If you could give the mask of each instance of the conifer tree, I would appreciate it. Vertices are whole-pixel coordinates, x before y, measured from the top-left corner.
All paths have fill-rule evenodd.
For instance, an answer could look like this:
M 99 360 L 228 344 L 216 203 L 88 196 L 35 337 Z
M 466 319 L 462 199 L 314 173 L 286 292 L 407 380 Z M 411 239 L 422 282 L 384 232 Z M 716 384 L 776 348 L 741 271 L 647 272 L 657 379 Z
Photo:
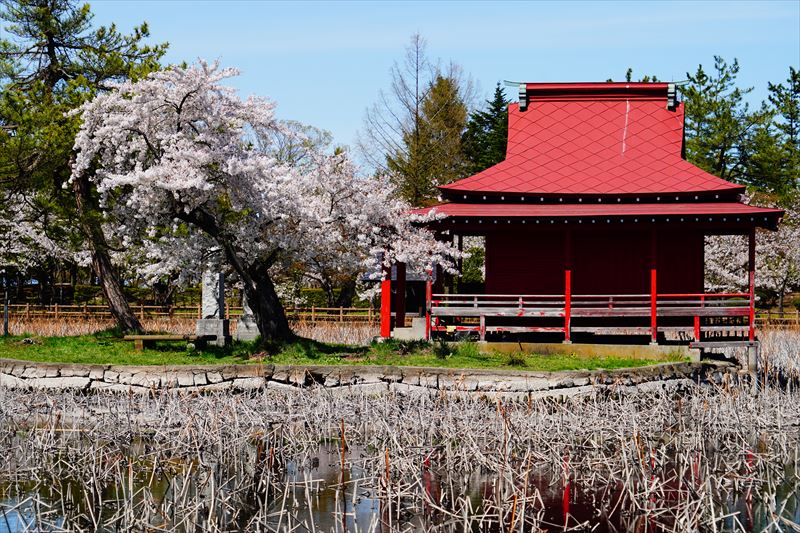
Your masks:
M 421 205 L 436 197 L 436 187 L 456 180 L 464 176 L 466 171 L 466 165 L 461 144 L 461 138 L 467 122 L 467 108 L 459 93 L 459 89 L 455 79 L 439 73 L 431 83 L 420 106 L 420 118 L 418 131 L 409 131 L 403 139 L 406 150 L 402 150 L 393 155 L 387 156 L 387 168 L 392 172 L 400 194 L 414 205 Z
M 468 160 L 470 173 L 477 173 L 505 159 L 506 153 L 508 129 L 508 106 L 509 102 L 499 82 L 495 89 L 493 98 L 486 101 L 486 108 L 472 112 L 462 141 L 466 159 Z
M 789 76 L 784 84 L 768 84 L 769 94 L 768 99 L 773 117 L 774 133 L 774 143 L 770 144 L 773 174 L 771 174 L 772 188 L 783 197 L 796 193 L 800 187 L 800 72 L 793 67 L 789 67 Z
M 380 174 L 388 174 L 396 186 L 401 197 L 415 206 L 432 204 L 437 196 L 436 186 L 464 176 L 466 167 L 461 146 L 461 136 L 466 127 L 468 106 L 472 98 L 472 84 L 458 65 L 451 63 L 444 67 L 428 60 L 425 40 L 418 34 L 414 34 L 406 51 L 404 62 L 394 65 L 391 71 L 392 82 L 389 92 L 380 92 L 378 102 L 366 110 L 364 129 L 359 134 L 359 148 L 364 158 Z
M 744 97 L 753 89 L 736 87 L 736 79 L 739 69 L 738 61 L 728 64 L 722 57 L 716 56 L 713 70 L 709 75 L 700 64 L 694 74 L 687 74 L 689 82 L 681 87 L 685 102 L 685 139 L 686 159 L 703 169 L 724 179 L 745 184 L 757 185 L 747 171 L 747 160 L 751 156 L 755 135 L 769 120 L 769 113 L 765 108 L 752 112 Z
M 108 89 L 111 83 L 137 77 L 158 68 L 158 61 L 166 50 L 166 45 L 146 46 L 142 41 L 150 35 L 146 23 L 139 26 L 129 35 L 121 34 L 115 26 L 93 28 L 89 4 L 78 5 L 74 0 L 6 0 L 0 18 L 6 22 L 0 48 L 5 59 L 0 69 L 0 160 L 0 203 L 11 201 L 14 205 L 5 205 L 9 213 L 18 214 L 22 197 L 30 213 L 28 221 L 44 231 L 59 231 L 58 240 L 61 248 L 82 248 L 90 253 L 93 270 L 99 279 L 113 315 L 122 330 L 138 330 L 142 327 L 125 299 L 121 282 L 111 259 L 112 246 L 102 232 L 103 210 L 99 205 L 97 192 L 87 179 L 74 180 L 71 187 L 66 186 L 70 173 L 72 149 L 80 118 L 66 114 L 99 93 Z

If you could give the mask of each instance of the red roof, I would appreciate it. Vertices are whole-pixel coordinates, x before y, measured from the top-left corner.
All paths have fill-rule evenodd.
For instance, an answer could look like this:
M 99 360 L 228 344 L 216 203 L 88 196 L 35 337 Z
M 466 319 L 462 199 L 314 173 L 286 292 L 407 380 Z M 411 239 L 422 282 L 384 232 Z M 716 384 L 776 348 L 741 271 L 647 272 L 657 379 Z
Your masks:
M 567 204 L 505 203 L 446 203 L 431 207 L 412 210 L 413 214 L 425 214 L 431 211 L 451 217 L 524 218 L 573 218 L 614 216 L 618 217 L 655 216 L 695 217 L 699 216 L 732 217 L 731 223 L 738 217 L 745 219 L 760 217 L 762 223 L 765 216 L 772 223 L 776 223 L 783 214 L 781 209 L 763 208 L 736 202 L 709 202 L 687 203 L 645 203 Z
M 520 112 L 518 104 L 510 104 L 507 156 L 505 160 L 475 175 L 441 187 L 449 197 L 459 193 L 486 193 L 564 195 L 620 195 L 716 192 L 736 193 L 744 191 L 744 187 L 721 179 L 698 168 L 682 158 L 684 110 L 682 103 L 672 110 L 667 107 L 668 83 L 574 83 L 570 84 L 527 84 L 528 109 Z

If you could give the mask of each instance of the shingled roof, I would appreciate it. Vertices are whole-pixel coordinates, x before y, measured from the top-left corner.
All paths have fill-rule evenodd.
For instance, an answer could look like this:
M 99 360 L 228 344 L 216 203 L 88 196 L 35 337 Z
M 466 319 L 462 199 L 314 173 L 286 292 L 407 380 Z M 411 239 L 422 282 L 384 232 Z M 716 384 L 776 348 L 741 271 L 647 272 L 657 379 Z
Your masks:
M 449 199 L 461 199 L 475 195 L 608 196 L 652 196 L 662 194 L 739 194 L 745 187 L 721 179 L 687 162 L 682 156 L 683 142 L 684 108 L 682 103 L 670 107 L 668 83 L 527 83 L 523 94 L 527 110 L 520 110 L 520 104 L 510 104 L 507 156 L 505 160 L 475 175 L 441 187 L 442 194 Z

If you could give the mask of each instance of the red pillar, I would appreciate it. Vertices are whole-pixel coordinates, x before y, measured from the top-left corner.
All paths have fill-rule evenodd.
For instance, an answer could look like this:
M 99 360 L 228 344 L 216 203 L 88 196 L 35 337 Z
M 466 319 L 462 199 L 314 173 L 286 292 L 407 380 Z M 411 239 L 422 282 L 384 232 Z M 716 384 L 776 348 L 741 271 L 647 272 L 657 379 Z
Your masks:
M 564 309 L 564 343 L 571 343 L 571 300 L 572 296 L 571 283 L 572 257 L 572 230 L 567 228 L 565 238 L 565 290 L 564 294 L 565 298 Z
M 381 307 L 380 330 L 380 336 L 383 338 L 390 338 L 391 334 L 391 269 L 384 266 L 381 284 Z
M 755 257 L 756 235 L 755 228 L 751 228 L 749 235 L 748 250 L 749 298 L 749 323 L 748 338 L 751 343 L 755 340 L 754 328 L 755 318 Z
M 428 268 L 427 272 L 426 289 L 426 321 L 425 323 L 426 327 L 425 336 L 426 340 L 430 340 L 431 336 L 431 319 L 432 297 L 432 270 Z
M 657 233 L 655 228 L 651 228 L 650 277 L 650 288 L 651 334 L 651 343 L 656 345 L 657 341 Z
M 406 263 L 397 263 L 396 268 L 395 308 L 395 322 L 394 327 L 405 327 L 406 301 Z

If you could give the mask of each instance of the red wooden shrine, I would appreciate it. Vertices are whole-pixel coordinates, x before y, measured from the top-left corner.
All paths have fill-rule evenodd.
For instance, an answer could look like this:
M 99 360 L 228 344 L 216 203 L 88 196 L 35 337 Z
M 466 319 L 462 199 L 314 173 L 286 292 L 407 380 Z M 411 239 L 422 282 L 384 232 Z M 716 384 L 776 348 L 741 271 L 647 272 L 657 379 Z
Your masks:
M 573 334 L 647 335 L 653 343 L 669 331 L 698 342 L 710 332 L 737 335 L 753 343 L 755 229 L 776 229 L 783 211 L 742 204 L 743 186 L 720 179 L 687 162 L 684 157 L 684 106 L 677 100 L 673 83 L 529 83 L 520 85 L 519 104 L 510 104 L 507 159 L 471 177 L 440 187 L 443 203 L 431 208 L 447 217 L 430 224 L 440 237 L 459 241 L 466 235 L 485 236 L 485 287 L 481 293 L 457 294 L 445 290 L 440 277 L 434 287 L 429 281 L 426 310 L 427 332 L 477 331 L 482 340 L 489 334 L 551 333 L 570 343 Z M 748 293 L 704 294 L 704 237 L 713 234 L 749 234 L 750 284 Z M 391 280 L 383 281 L 381 336 L 391 336 Z M 401 326 L 405 323 L 405 281 L 398 268 L 394 321 Z

